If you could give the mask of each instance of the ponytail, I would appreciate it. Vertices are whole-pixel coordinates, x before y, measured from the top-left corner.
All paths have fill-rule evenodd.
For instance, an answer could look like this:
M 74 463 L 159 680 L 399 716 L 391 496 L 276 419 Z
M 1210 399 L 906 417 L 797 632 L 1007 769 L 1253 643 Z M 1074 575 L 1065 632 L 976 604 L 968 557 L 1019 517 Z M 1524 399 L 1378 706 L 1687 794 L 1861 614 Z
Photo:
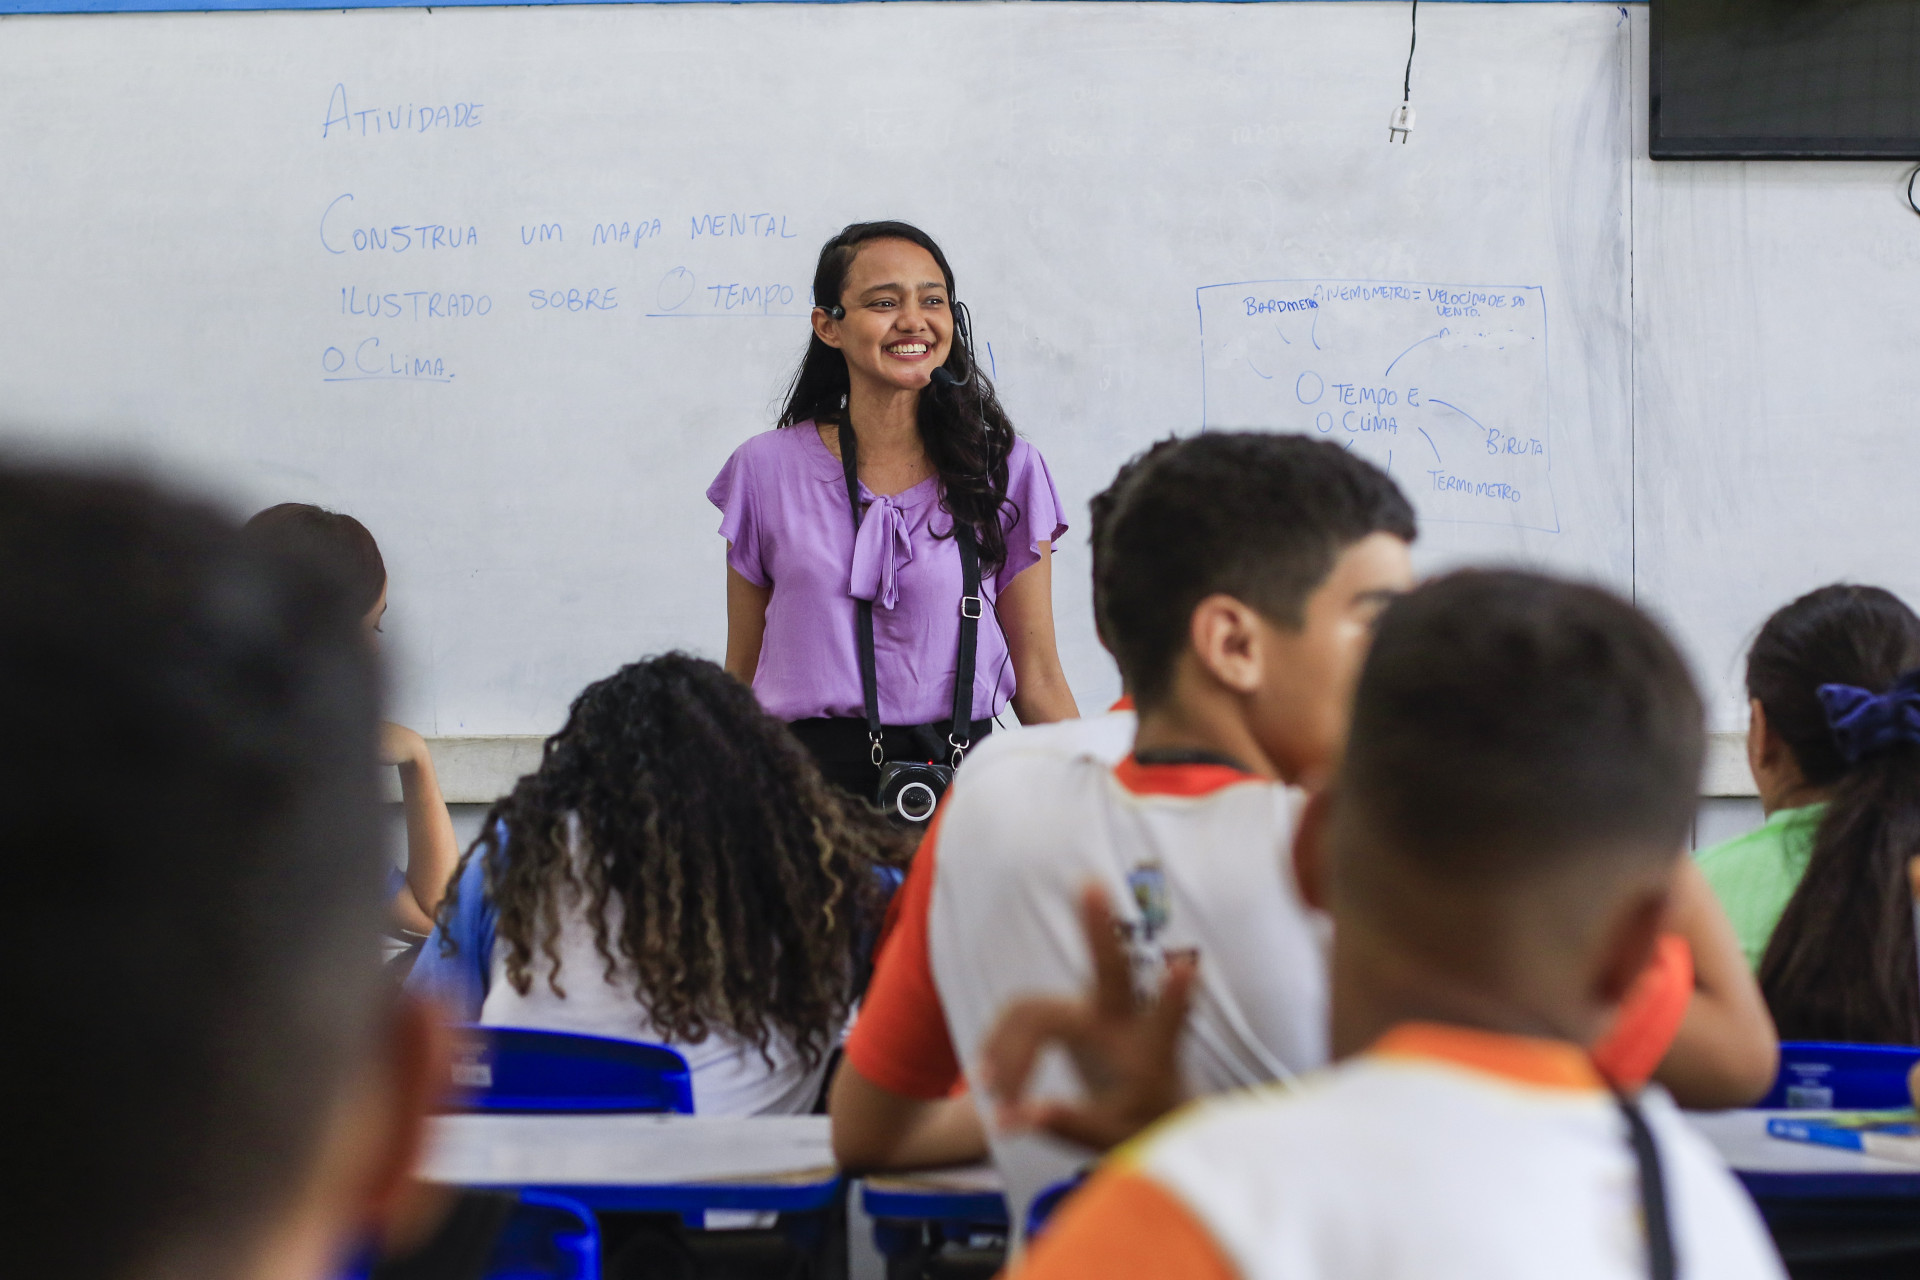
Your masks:
M 1783 913 L 1760 963 L 1759 982 L 1782 1038 L 1920 1045 L 1920 961 L 1917 957 L 1909 860 L 1920 854 L 1920 713 L 1920 619 L 1896 597 L 1877 588 L 1832 585 L 1803 596 L 1771 617 L 1749 653 L 1747 689 L 1792 753 L 1808 784 L 1830 791 L 1805 874 Z
M 1908 861 L 1920 851 L 1920 747 L 1905 745 L 1863 761 L 1838 782 L 1816 834 L 1806 874 L 1782 916 L 1762 960 L 1758 980 L 1783 1038 L 1873 1043 L 1920 1044 L 1920 961 L 1917 957 Z

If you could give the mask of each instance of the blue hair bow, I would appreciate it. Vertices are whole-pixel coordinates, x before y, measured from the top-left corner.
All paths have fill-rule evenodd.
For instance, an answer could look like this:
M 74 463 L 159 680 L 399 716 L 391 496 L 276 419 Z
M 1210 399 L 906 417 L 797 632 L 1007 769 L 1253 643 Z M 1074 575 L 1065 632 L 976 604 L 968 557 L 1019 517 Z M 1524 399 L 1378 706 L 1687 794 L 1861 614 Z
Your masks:
M 1817 690 L 1833 739 L 1849 766 L 1867 757 L 1901 745 L 1920 745 L 1920 669 L 1903 674 L 1883 695 L 1845 684 L 1822 684 Z

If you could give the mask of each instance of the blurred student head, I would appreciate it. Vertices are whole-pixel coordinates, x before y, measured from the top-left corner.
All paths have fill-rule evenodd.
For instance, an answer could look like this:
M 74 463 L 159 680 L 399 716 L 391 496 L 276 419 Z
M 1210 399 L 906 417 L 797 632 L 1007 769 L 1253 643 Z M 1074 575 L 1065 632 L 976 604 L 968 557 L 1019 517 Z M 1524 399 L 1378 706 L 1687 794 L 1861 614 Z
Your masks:
M 1762 990 L 1784 1038 L 1920 1044 L 1920 979 L 1916 975 L 1910 860 L 1920 856 L 1920 741 L 1899 709 L 1904 702 L 1920 717 L 1920 618 L 1895 595 L 1876 587 L 1836 584 L 1812 591 L 1778 610 L 1765 623 L 1749 651 L 1746 682 L 1750 700 L 1749 758 L 1768 810 L 1825 801 L 1804 873 L 1771 936 L 1758 968 Z M 1881 700 L 1889 704 L 1888 733 L 1848 732 L 1847 722 L 1867 724 L 1876 710 L 1858 703 Z
M 249 519 L 244 526 L 247 536 L 279 551 L 310 559 L 338 577 L 351 607 L 363 618 L 365 629 L 376 634 L 387 606 L 388 576 L 378 545 L 369 530 L 354 517 L 309 504 L 289 502 L 266 508 Z
M 1168 705 L 1210 698 L 1231 701 L 1257 743 L 1286 778 L 1297 780 L 1331 765 L 1344 735 L 1351 692 L 1377 615 L 1388 599 L 1411 584 L 1409 548 L 1416 535 L 1414 512 L 1392 480 L 1376 467 L 1329 442 L 1287 434 L 1214 432 L 1158 446 L 1122 486 L 1104 517 L 1095 553 L 1095 598 L 1100 628 L 1144 717 Z
M 0 847 L 14 919 L 0 943 L 13 985 L 0 1089 L 8 1101 L 8 1155 L 20 1174 L 0 1211 L 10 1271 L 65 1280 L 322 1275 L 347 1237 L 382 1211 L 412 1161 L 435 1031 L 385 989 L 377 963 L 383 881 L 373 773 L 378 682 L 360 629 L 363 609 L 334 576 L 245 540 L 227 519 L 138 481 L 0 464 Z
M 1645 963 L 1659 929 L 1696 806 L 1705 739 L 1702 703 L 1680 653 L 1650 618 L 1608 592 L 1527 572 L 1469 570 L 1428 582 L 1387 607 L 1359 681 L 1346 752 L 1328 803 L 1324 847 L 1315 829 L 1301 842 L 1303 890 L 1336 913 L 1336 1040 L 1343 970 L 1419 975 L 1438 1014 L 1470 1023 L 1492 1010 L 1536 1034 L 1591 1044 Z

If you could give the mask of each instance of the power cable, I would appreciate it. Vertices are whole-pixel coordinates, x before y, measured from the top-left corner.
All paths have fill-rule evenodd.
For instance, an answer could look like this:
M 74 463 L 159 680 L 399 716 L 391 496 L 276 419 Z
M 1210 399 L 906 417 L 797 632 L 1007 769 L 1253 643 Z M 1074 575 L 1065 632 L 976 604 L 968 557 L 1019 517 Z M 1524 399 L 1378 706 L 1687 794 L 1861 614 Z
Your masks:
M 1390 117 L 1389 142 L 1407 143 L 1414 122 L 1414 112 L 1411 106 L 1411 73 L 1417 41 L 1417 22 L 1418 0 L 1412 0 L 1410 20 L 1410 32 L 1409 49 L 1403 80 L 1403 101 Z

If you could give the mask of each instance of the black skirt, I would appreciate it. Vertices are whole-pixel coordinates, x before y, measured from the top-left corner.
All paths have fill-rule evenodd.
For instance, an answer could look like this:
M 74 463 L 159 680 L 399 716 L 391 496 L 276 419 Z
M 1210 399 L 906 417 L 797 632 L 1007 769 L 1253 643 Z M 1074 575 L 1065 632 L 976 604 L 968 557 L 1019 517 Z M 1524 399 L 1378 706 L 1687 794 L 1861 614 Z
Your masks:
M 810 752 L 827 780 L 869 804 L 877 799 L 880 771 L 872 760 L 867 725 L 863 719 L 848 717 L 816 717 L 789 722 L 789 728 Z M 886 760 L 949 763 L 952 748 L 946 742 L 951 731 L 951 721 L 911 726 L 883 726 L 883 752 Z M 978 745 L 993 729 L 991 718 L 973 721 L 971 745 Z

